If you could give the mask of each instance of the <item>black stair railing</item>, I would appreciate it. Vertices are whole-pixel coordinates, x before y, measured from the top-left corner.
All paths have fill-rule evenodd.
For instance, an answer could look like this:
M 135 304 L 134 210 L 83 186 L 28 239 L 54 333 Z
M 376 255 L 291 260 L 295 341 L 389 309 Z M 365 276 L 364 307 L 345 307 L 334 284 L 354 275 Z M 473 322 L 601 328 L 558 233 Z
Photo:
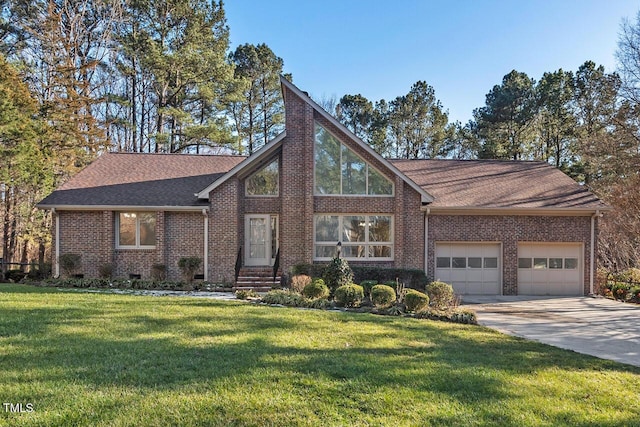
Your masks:
M 239 248 L 236 259 L 235 266 L 235 282 L 237 282 L 242 265 L 242 247 L 239 247 Z
M 278 270 L 279 270 L 280 258 L 280 250 L 278 247 L 276 254 L 273 267 L 273 282 L 275 282 Z

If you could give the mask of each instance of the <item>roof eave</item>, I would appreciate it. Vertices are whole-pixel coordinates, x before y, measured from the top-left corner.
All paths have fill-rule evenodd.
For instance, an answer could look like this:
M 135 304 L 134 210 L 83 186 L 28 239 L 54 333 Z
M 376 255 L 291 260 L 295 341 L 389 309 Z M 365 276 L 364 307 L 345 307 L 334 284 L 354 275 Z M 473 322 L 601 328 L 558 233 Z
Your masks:
M 208 200 L 210 192 L 244 169 L 257 162 L 261 159 L 273 153 L 281 144 L 286 134 L 286 130 L 275 137 L 275 138 L 238 164 L 228 172 L 204 189 L 196 193 L 195 196 L 199 199 L 203 199 Z
M 607 206 L 578 208 L 572 207 L 478 207 L 474 206 L 458 207 L 444 207 L 425 205 L 420 209 L 431 214 L 446 215 L 448 214 L 453 215 L 509 215 L 552 216 L 588 216 L 599 213 L 604 213 L 613 209 Z
M 420 194 L 422 203 L 430 203 L 434 201 L 434 197 L 407 176 L 363 141 L 325 110 L 311 98 L 281 75 L 280 77 L 281 85 L 292 91 L 299 97 L 308 103 L 321 115 L 327 120 L 350 138 L 362 148 L 370 155 L 383 164 L 398 176 L 411 187 Z
M 197 206 L 148 206 L 126 205 L 76 205 L 54 204 L 37 204 L 36 207 L 43 210 L 68 211 L 138 211 L 183 211 L 200 212 L 209 209 L 207 205 Z

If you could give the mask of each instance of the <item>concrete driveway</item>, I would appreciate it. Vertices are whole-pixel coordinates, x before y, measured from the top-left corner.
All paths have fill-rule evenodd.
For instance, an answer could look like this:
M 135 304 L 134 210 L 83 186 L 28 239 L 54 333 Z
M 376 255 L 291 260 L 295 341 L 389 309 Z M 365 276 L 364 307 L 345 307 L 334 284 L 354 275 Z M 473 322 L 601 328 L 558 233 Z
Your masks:
M 500 297 L 464 296 L 462 304 L 475 310 L 480 324 L 508 334 L 598 357 L 632 365 L 640 366 L 640 305 L 627 304 L 602 298 L 579 297 Z

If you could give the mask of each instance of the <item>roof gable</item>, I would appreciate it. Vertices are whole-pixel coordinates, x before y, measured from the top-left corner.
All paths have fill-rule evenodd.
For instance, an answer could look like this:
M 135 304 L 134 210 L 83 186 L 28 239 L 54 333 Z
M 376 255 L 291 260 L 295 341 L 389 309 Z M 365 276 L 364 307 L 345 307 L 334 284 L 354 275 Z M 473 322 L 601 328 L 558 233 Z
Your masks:
M 394 174 L 398 176 L 413 189 L 420 194 L 423 203 L 431 203 L 435 198 L 423 188 L 419 186 L 414 182 L 400 170 L 390 162 L 379 154 L 363 141 L 314 101 L 306 94 L 281 75 L 280 80 L 283 87 L 283 94 L 286 94 L 286 88 L 310 106 L 321 116 L 347 136 L 351 143 L 355 144 L 387 168 Z M 287 102 L 285 95 L 285 103 Z

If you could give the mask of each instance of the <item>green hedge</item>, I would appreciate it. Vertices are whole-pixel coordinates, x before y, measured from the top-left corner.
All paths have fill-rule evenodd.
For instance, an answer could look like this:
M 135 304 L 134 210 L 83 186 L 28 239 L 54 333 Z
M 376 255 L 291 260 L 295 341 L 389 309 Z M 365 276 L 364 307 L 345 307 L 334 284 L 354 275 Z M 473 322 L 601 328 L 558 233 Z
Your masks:
M 416 289 L 424 293 L 428 280 L 424 271 L 420 269 L 408 269 L 365 266 L 361 266 L 349 264 L 354 274 L 353 283 L 360 283 L 365 280 L 375 281 L 377 283 L 383 283 L 393 281 L 397 278 L 408 288 Z M 322 277 L 327 264 L 296 264 L 290 270 L 290 275 L 301 274 L 305 274 L 314 277 Z

